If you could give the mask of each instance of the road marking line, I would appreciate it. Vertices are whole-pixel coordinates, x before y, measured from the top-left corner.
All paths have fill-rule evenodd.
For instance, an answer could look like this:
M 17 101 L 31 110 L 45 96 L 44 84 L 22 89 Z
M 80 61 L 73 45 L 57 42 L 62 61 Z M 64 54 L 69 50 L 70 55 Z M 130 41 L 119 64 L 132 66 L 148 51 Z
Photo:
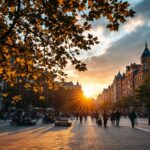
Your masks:
M 135 128 L 141 130 L 148 132 L 150 132 L 150 130 L 138 127 Z

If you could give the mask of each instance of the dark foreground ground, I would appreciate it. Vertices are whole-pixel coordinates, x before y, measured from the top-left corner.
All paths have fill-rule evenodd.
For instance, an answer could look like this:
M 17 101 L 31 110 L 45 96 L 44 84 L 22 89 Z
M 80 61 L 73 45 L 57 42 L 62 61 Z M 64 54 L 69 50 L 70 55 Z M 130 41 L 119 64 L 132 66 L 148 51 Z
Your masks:
M 83 122 L 81 125 L 77 120 L 72 120 L 73 124 L 71 127 L 55 127 L 54 124 L 49 125 L 45 125 L 39 124 L 33 127 L 12 127 L 6 122 L 0 121 L 0 150 L 150 150 L 150 127 L 147 126 L 147 122 L 143 119 L 139 120 L 139 124 L 137 128 L 133 129 L 130 127 L 130 123 L 128 119 L 121 119 L 120 127 L 112 127 L 109 120 L 107 129 L 96 125 L 95 120 L 92 121 L 89 117 L 88 120 Z

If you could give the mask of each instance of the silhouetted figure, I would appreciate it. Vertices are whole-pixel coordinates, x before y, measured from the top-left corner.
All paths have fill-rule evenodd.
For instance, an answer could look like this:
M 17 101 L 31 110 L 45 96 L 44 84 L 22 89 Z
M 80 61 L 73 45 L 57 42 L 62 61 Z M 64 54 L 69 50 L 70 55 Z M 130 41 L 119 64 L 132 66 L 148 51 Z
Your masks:
M 78 120 L 79 115 L 78 111 L 75 115 L 76 115 L 76 120 Z
M 80 119 L 80 123 L 82 123 L 83 117 L 82 113 L 81 112 L 79 117 Z
M 100 126 L 102 126 L 102 120 L 100 116 L 100 114 L 97 121 L 97 124 Z
M 92 121 L 94 117 L 94 113 L 91 113 L 91 119 Z
M 108 115 L 105 109 L 103 115 L 103 121 L 105 129 L 107 127 Z
M 117 128 L 119 125 L 121 114 L 118 110 L 115 112 L 115 119 Z
M 115 114 L 113 110 L 110 116 L 111 122 L 111 123 L 114 127 L 115 124 Z
M 97 123 L 99 117 L 99 113 L 96 111 L 95 115 L 96 123 Z
M 135 119 L 137 118 L 136 114 L 134 110 L 132 110 L 129 114 L 129 116 L 131 123 L 133 129 L 135 125 Z
M 86 112 L 84 114 L 84 120 L 87 121 L 87 116 L 88 116 Z

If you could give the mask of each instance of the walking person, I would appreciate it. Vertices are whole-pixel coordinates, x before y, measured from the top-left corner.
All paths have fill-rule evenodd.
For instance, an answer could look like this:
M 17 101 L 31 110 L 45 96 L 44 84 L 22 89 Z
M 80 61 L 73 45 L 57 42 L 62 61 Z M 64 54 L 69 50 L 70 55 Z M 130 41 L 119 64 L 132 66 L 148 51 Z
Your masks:
M 77 120 L 78 120 L 79 114 L 78 112 L 75 113 L 76 119 Z
M 96 123 L 97 123 L 99 117 L 99 113 L 96 111 L 95 115 Z
M 113 110 L 111 114 L 110 115 L 111 123 L 114 127 L 115 123 L 115 114 Z
M 129 114 L 129 118 L 131 122 L 132 127 L 133 129 L 135 125 L 135 121 L 137 117 L 135 112 L 132 108 L 132 110 Z
M 107 127 L 108 115 L 105 109 L 103 115 L 103 121 L 105 129 Z
M 115 116 L 116 126 L 119 127 L 120 117 L 121 117 L 121 113 L 117 110 L 115 113 Z
M 83 117 L 82 113 L 81 112 L 79 116 L 80 120 L 80 123 L 82 123 Z

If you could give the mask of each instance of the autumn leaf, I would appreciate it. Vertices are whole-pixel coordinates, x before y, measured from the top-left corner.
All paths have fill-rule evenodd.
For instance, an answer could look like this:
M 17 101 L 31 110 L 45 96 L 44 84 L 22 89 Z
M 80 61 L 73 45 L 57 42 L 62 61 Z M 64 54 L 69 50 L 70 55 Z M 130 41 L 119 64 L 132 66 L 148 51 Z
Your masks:
M 2 74 L 4 69 L 1 67 L 0 68 L 0 74 Z
M 45 100 L 45 97 L 44 96 L 40 96 L 39 99 L 40 100 Z
M 92 0 L 88 0 L 88 6 L 91 7 L 93 5 L 93 1 Z
M 27 60 L 27 64 L 29 65 L 33 65 L 33 60 Z
M 21 100 L 22 99 L 21 95 L 17 95 L 12 98 L 14 102 L 17 102 Z
M 32 76 L 34 80 L 37 80 L 38 76 L 36 75 L 34 75 Z
M 15 11 L 15 7 L 13 6 L 11 6 L 10 9 L 11 12 L 14 12 Z
M 38 92 L 39 91 L 37 87 L 35 85 L 33 88 L 34 92 Z
M 58 0 L 58 1 L 60 5 L 64 3 L 62 2 L 65 0 Z
M 3 97 L 7 97 L 8 95 L 8 93 L 3 93 L 2 95 Z
M 31 85 L 28 83 L 27 82 L 24 86 L 26 89 L 31 88 Z

